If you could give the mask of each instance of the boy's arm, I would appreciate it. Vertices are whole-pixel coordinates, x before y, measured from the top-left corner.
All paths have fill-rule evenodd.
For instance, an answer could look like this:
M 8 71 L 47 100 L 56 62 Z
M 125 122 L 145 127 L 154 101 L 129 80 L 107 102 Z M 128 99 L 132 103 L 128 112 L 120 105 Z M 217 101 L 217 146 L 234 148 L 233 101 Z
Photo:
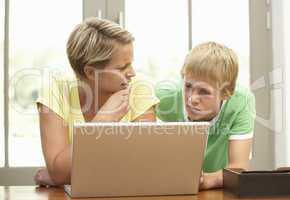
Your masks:
M 229 163 L 227 167 L 228 168 L 239 168 L 248 169 L 250 155 L 252 143 L 252 139 L 247 139 L 245 140 L 229 140 L 228 153 Z M 223 171 L 222 170 L 212 173 L 204 173 L 201 178 L 200 189 L 201 190 L 219 188 L 223 187 Z
M 243 140 L 229 140 L 229 144 L 228 153 L 229 163 L 228 168 L 237 168 L 248 169 L 251 150 L 253 138 L 249 139 Z

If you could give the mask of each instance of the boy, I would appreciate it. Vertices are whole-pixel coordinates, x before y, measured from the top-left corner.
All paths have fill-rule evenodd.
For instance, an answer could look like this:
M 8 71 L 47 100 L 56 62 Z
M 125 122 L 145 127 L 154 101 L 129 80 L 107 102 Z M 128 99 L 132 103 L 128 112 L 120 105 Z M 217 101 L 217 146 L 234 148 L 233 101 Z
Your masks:
M 156 95 L 160 99 L 160 103 L 157 109 L 157 116 L 164 121 L 211 121 L 211 125 L 209 133 L 208 143 L 205 155 L 203 167 L 203 173 L 200 184 L 200 190 L 205 189 L 218 188 L 223 186 L 222 168 L 242 168 L 247 169 L 250 155 L 253 135 L 255 112 L 255 99 L 252 93 L 248 90 L 242 87 L 236 86 L 236 81 L 239 67 L 237 57 L 232 50 L 222 45 L 212 42 L 197 45 L 187 56 L 182 71 L 183 82 L 182 85 L 165 82 L 159 83 L 156 87 Z

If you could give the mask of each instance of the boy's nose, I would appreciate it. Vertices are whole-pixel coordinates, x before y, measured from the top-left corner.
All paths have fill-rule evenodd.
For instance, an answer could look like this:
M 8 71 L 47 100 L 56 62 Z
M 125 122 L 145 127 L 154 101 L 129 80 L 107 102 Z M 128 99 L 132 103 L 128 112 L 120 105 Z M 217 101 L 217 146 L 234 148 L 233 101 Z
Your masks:
M 193 106 L 197 106 L 199 103 L 199 96 L 195 94 L 192 94 L 189 99 L 190 104 Z

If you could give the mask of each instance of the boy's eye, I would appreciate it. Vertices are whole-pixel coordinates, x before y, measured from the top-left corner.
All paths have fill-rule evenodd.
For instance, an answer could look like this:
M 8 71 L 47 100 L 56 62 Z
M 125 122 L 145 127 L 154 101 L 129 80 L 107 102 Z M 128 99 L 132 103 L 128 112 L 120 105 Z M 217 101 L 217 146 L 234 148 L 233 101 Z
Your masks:
M 193 86 L 189 83 L 186 83 L 185 86 L 187 88 L 191 88 Z
M 208 90 L 204 89 L 200 89 L 199 92 L 200 95 L 210 95 L 210 92 Z

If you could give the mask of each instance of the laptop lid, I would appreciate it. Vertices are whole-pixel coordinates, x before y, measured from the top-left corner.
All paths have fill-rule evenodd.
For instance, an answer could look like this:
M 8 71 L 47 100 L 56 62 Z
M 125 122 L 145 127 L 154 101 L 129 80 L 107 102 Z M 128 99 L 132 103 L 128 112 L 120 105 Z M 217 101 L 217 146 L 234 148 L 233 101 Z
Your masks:
M 72 171 L 71 176 L 71 197 L 97 197 L 120 196 L 159 195 L 195 194 L 198 192 L 199 180 L 206 146 L 209 123 L 205 122 L 174 122 L 170 123 L 90 123 L 78 124 L 74 125 Z

